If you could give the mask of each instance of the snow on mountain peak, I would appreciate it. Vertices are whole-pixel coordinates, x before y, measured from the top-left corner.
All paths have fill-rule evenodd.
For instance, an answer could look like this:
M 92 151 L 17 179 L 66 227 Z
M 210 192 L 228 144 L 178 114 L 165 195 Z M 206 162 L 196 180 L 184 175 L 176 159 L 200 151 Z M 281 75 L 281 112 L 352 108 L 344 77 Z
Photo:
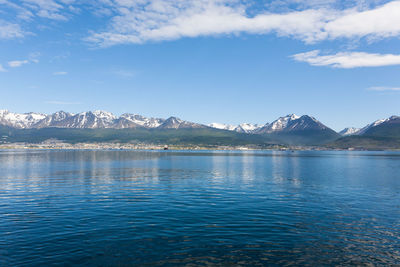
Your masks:
M 278 119 L 271 123 L 270 127 L 271 131 L 277 131 L 282 130 L 287 127 L 288 123 L 294 120 L 296 120 L 300 118 L 300 117 L 295 114 L 290 114 L 286 116 L 278 118 Z
M 206 125 L 212 128 L 214 128 L 224 130 L 234 131 L 244 133 L 251 133 L 261 127 L 256 124 L 247 123 L 243 123 L 236 126 L 234 125 L 219 123 L 213 123 Z
M 369 124 L 361 129 L 357 134 L 361 135 L 363 134 L 373 127 L 375 127 L 391 119 L 379 119 L 374 122 L 370 124 Z
M 300 118 L 301 117 L 295 114 L 290 114 L 285 117 L 289 118 L 291 120 L 295 120 Z
M 46 117 L 46 115 L 38 113 L 25 113 L 23 114 L 13 113 L 6 110 L 1 110 L 0 113 L 0 124 L 16 128 L 28 128 Z
M 347 128 L 346 128 L 339 132 L 340 135 L 345 136 L 352 135 L 356 135 L 358 134 L 360 130 L 359 128 L 349 127 Z
M 142 127 L 147 128 L 173 129 L 190 128 L 202 128 L 207 127 L 204 125 L 182 120 L 176 117 L 171 117 L 167 119 L 153 118 L 148 118 L 141 115 L 126 113 L 118 117 L 109 112 L 100 110 L 90 111 L 74 114 L 61 111 L 48 115 L 33 112 L 20 114 L 11 112 L 4 110 L 0 110 L 0 125 L 21 129 L 30 128 L 44 128 L 48 127 L 69 128 L 113 128 L 117 129 Z M 210 123 L 208 127 L 225 130 L 234 131 L 242 133 L 250 133 L 265 134 L 277 132 L 287 132 L 307 130 L 323 130 L 330 129 L 313 117 L 307 115 L 299 116 L 295 114 L 289 114 L 276 120 L 270 124 L 260 125 L 248 123 L 242 123 L 236 126 L 222 123 Z M 397 123 L 400 118 L 399 116 L 393 116 L 389 118 L 378 120 L 368 125 L 361 129 L 353 128 L 347 128 L 341 131 L 340 134 L 347 135 L 363 134 L 371 128 L 387 122 Z
M 112 120 L 118 118 L 110 112 L 100 110 L 96 110 L 92 112 L 95 116 L 99 118 L 104 119 Z
M 164 119 L 156 118 L 148 118 L 141 115 L 125 113 L 126 114 L 123 114 L 119 117 L 121 118 L 137 125 L 139 125 L 148 128 L 155 128 L 160 126 L 164 121 Z
M 207 125 L 208 126 L 212 128 L 214 128 L 224 130 L 234 131 L 237 126 L 227 124 L 219 123 L 212 123 Z
M 243 123 L 238 125 L 243 129 L 247 131 L 253 131 L 261 126 L 257 125 L 259 124 Z

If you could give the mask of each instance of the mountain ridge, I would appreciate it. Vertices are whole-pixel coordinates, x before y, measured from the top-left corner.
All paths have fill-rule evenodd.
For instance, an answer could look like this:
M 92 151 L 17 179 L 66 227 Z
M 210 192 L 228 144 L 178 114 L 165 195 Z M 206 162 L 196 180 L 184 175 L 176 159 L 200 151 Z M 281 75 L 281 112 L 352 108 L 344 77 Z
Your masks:
M 368 125 L 363 128 L 356 134 L 345 136 L 336 140 L 331 144 L 329 144 L 329 147 L 344 149 L 364 149 L 375 150 L 396 149 L 400 149 L 400 116 L 391 116 L 390 118 L 378 120 Z
M 0 110 L 0 125 L 6 126 L 18 129 L 58 128 L 91 129 L 102 129 L 111 128 L 115 129 L 134 128 L 172 128 L 176 129 L 181 128 L 198 128 L 207 127 L 207 126 L 182 120 L 176 117 L 171 117 L 167 119 L 155 118 L 149 118 L 136 114 L 125 113 L 118 117 L 109 112 L 100 110 L 81 112 L 76 114 L 63 111 L 60 111 L 47 115 L 39 113 L 21 113 L 23 114 L 9 112 L 8 110 Z

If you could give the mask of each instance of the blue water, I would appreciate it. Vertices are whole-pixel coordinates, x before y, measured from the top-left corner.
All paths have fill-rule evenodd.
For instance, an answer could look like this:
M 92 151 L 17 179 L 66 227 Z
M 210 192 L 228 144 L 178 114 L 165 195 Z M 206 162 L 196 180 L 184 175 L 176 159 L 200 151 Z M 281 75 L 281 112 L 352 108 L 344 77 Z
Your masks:
M 390 152 L 243 152 L 75 151 L 12 151 L 2 150 L 0 156 L 0 266 L 92 265 L 97 266 L 205 266 L 324 265 L 400 264 L 400 153 Z

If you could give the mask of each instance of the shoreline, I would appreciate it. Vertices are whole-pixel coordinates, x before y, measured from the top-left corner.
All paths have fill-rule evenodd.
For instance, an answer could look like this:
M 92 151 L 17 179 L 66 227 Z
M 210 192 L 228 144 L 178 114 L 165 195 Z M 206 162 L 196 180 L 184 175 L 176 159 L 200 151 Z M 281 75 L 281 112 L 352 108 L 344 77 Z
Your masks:
M 393 152 L 400 151 L 400 149 L 373 149 L 351 148 L 347 148 L 347 149 L 311 146 L 295 146 L 273 145 L 269 147 L 245 146 L 210 146 L 188 145 L 168 145 L 165 150 L 166 145 L 150 144 L 136 144 L 114 143 L 79 143 L 75 144 L 65 143 L 40 143 L 36 144 L 32 143 L 9 143 L 7 144 L 0 144 L 0 150 L 100 150 L 123 150 L 128 151 L 128 150 L 171 151 L 193 150 L 202 151 L 212 150 L 219 151 L 391 151 Z

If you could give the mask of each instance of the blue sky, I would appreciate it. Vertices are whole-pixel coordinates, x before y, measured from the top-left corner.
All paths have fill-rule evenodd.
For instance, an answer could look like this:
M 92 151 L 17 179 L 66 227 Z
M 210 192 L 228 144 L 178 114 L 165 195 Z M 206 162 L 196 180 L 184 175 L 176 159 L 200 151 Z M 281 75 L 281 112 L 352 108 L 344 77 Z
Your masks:
M 291 113 L 312 115 L 335 130 L 350 126 L 361 127 L 375 120 L 400 113 L 400 1 L 363 0 L 359 1 L 312 0 L 247 1 L 225 0 L 103 0 L 99 1 L 85 0 L 0 0 L 0 108 L 16 112 L 38 112 L 49 113 L 61 110 L 73 112 L 101 109 L 119 115 L 126 112 L 164 118 L 174 115 L 186 120 L 204 123 L 217 122 L 235 124 L 246 122 L 264 124 Z

